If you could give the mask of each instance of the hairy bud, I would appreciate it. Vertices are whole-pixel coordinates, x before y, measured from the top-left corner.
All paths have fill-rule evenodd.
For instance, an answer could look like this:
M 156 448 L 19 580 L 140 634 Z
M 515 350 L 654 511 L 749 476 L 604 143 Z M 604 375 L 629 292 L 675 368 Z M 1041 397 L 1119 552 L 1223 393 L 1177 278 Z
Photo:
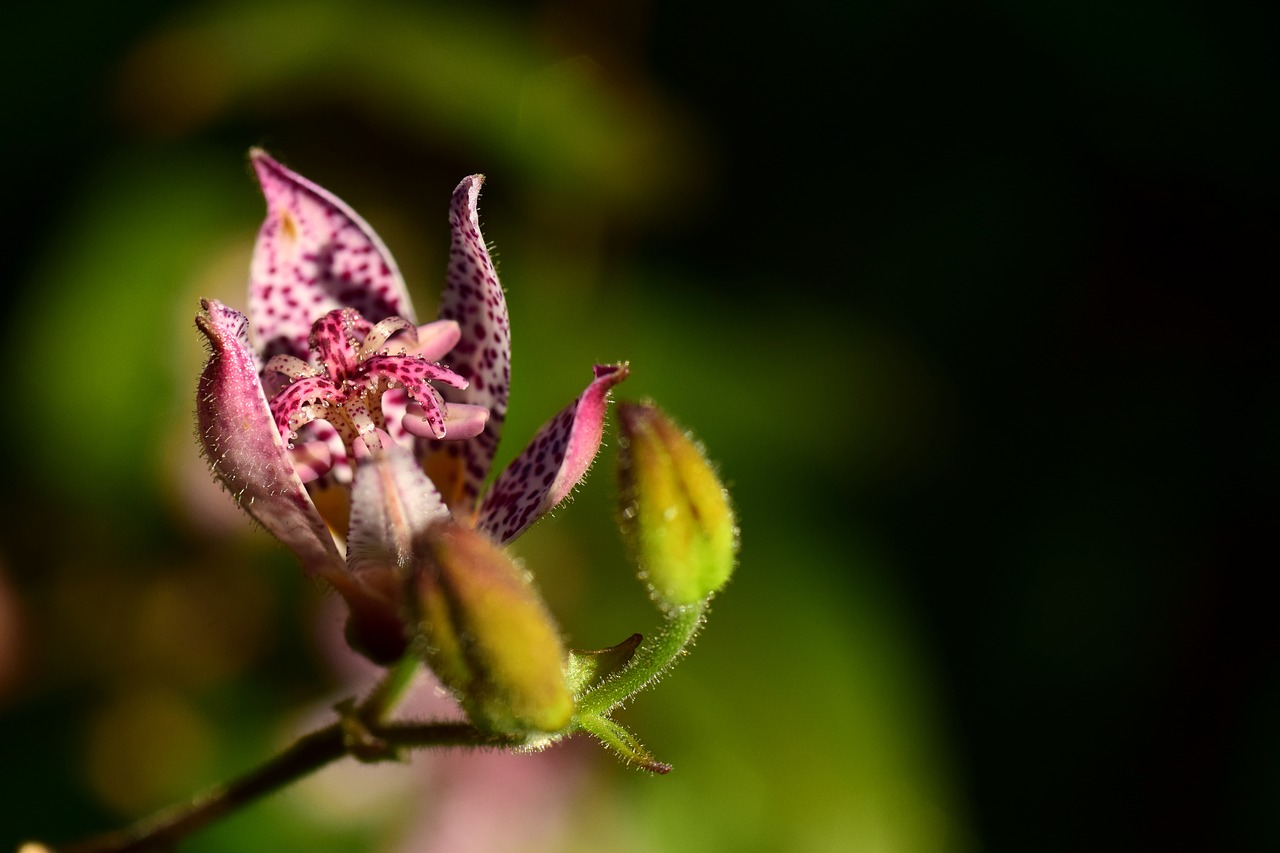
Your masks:
M 622 487 L 621 524 L 655 599 L 667 606 L 679 607 L 702 602 L 724 586 L 734 569 L 737 547 L 737 527 L 726 491 L 695 441 L 671 422 L 656 406 L 648 403 L 623 403 L 619 408 L 621 434 L 620 477 Z
M 475 726 L 500 734 L 527 734 L 561 731 L 569 722 L 575 709 L 564 673 L 566 654 L 554 622 L 524 571 L 502 550 L 481 533 L 451 521 L 434 526 L 419 538 L 421 560 L 413 582 L 411 599 L 417 610 L 418 644 L 422 657 L 446 686 L 454 692 Z

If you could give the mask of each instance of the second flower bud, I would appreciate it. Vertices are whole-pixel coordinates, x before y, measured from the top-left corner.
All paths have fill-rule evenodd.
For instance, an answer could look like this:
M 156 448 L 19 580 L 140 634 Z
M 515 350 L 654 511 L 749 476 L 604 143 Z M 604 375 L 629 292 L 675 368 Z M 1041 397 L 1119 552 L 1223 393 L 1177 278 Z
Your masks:
M 418 631 L 416 649 L 444 685 L 455 694 L 474 725 L 493 733 L 534 735 L 559 731 L 569 723 L 575 707 L 564 674 L 566 653 L 554 621 L 526 574 L 503 550 L 474 529 L 449 521 L 435 526 L 422 535 L 414 550 L 420 557 L 417 570 L 411 580 L 410 598 Z

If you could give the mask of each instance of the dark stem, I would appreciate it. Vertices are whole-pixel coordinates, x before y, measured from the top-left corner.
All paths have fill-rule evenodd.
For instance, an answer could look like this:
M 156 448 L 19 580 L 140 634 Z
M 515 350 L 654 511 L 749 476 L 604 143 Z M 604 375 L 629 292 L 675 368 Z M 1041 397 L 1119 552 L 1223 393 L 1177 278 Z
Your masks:
M 355 747 L 340 721 L 303 737 L 282 753 L 260 767 L 229 783 L 206 792 L 188 803 L 169 808 L 120 831 L 107 834 L 58 849 L 60 853 L 156 853 L 173 850 L 181 839 L 233 811 L 286 786 L 351 753 Z M 524 740 L 518 737 L 486 734 L 465 722 L 401 723 L 368 725 L 368 733 L 391 748 L 385 756 L 394 757 L 396 748 L 405 749 L 454 746 L 501 747 L 520 746 Z
M 376 729 L 377 735 L 393 746 L 408 749 L 431 747 L 448 747 L 453 746 L 503 748 L 526 746 L 527 739 L 523 736 L 484 733 L 468 723 L 405 723 L 384 724 Z
M 223 816 L 261 797 L 298 780 L 345 755 L 346 748 L 340 723 L 334 724 L 304 736 L 282 753 L 260 767 L 229 783 L 209 790 L 188 803 L 172 807 L 143 820 L 131 827 L 61 848 L 62 853 L 117 853 L 172 850 L 179 840 Z

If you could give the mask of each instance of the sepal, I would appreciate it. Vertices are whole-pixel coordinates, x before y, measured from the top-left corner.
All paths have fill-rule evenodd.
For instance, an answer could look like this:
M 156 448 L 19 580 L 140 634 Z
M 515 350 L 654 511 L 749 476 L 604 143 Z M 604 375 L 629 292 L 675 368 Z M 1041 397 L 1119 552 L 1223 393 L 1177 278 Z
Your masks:
M 651 755 L 635 735 L 623 726 L 610 718 L 601 716 L 585 716 L 578 719 L 577 723 L 580 728 L 596 737 L 600 742 L 627 765 L 652 773 L 662 775 L 671 771 L 671 765 L 659 761 Z
M 635 633 L 614 646 L 598 650 L 582 651 L 570 650 L 566 669 L 566 678 L 570 690 L 576 698 L 590 688 L 619 671 L 629 663 L 643 640 L 643 635 Z

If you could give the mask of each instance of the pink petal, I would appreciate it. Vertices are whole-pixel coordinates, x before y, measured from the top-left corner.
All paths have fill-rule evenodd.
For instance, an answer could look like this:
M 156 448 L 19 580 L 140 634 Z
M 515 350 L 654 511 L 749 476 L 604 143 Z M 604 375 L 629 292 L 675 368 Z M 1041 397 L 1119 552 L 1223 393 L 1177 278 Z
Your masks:
M 460 328 L 456 322 L 449 320 L 440 320 L 417 327 L 417 343 L 405 349 L 407 354 L 418 355 L 432 361 L 441 361 L 449 351 L 453 349 L 461 338 Z
M 312 482 L 323 476 L 331 470 L 334 463 L 333 454 L 327 443 L 323 441 L 313 440 L 296 445 L 289 453 L 291 464 L 304 484 Z
M 341 200 L 320 187 L 284 167 L 257 148 L 249 155 L 267 202 L 268 214 L 259 232 L 251 267 L 250 314 L 259 351 L 270 355 L 284 353 L 308 359 L 307 338 L 314 321 L 332 309 L 353 307 L 373 324 L 389 316 L 401 316 L 414 322 L 413 308 L 393 258 L 373 230 Z
M 476 203 L 484 176 L 474 175 L 463 180 L 453 192 L 450 215 L 452 234 L 451 256 L 441 300 L 440 318 L 458 322 L 462 338 L 442 361 L 470 382 L 467 390 L 443 390 L 447 402 L 485 406 L 490 413 L 486 429 L 470 441 L 427 446 L 429 471 L 455 507 L 468 514 L 490 469 L 505 418 L 510 378 L 510 335 L 506 301 L 479 227 Z
M 247 336 L 247 317 L 215 300 L 203 300 L 195 323 L 208 339 L 211 354 L 198 384 L 197 417 L 199 438 L 214 472 L 245 510 L 300 557 L 307 572 L 327 578 L 342 588 L 346 579 L 343 561 L 331 536 L 292 465 L 259 382 L 259 366 Z
M 444 423 L 445 431 L 444 440 L 465 440 L 480 434 L 485 429 L 489 412 L 484 407 L 455 403 L 447 407 Z M 408 404 L 402 423 L 407 433 L 422 438 L 436 438 L 423 406 L 417 402 Z
M 625 364 L 595 366 L 595 378 L 579 398 L 541 427 L 534 439 L 497 479 L 481 505 L 477 526 L 500 544 L 510 541 L 565 498 L 586 473 L 599 448 L 610 389 L 629 375 L 629 366 Z

